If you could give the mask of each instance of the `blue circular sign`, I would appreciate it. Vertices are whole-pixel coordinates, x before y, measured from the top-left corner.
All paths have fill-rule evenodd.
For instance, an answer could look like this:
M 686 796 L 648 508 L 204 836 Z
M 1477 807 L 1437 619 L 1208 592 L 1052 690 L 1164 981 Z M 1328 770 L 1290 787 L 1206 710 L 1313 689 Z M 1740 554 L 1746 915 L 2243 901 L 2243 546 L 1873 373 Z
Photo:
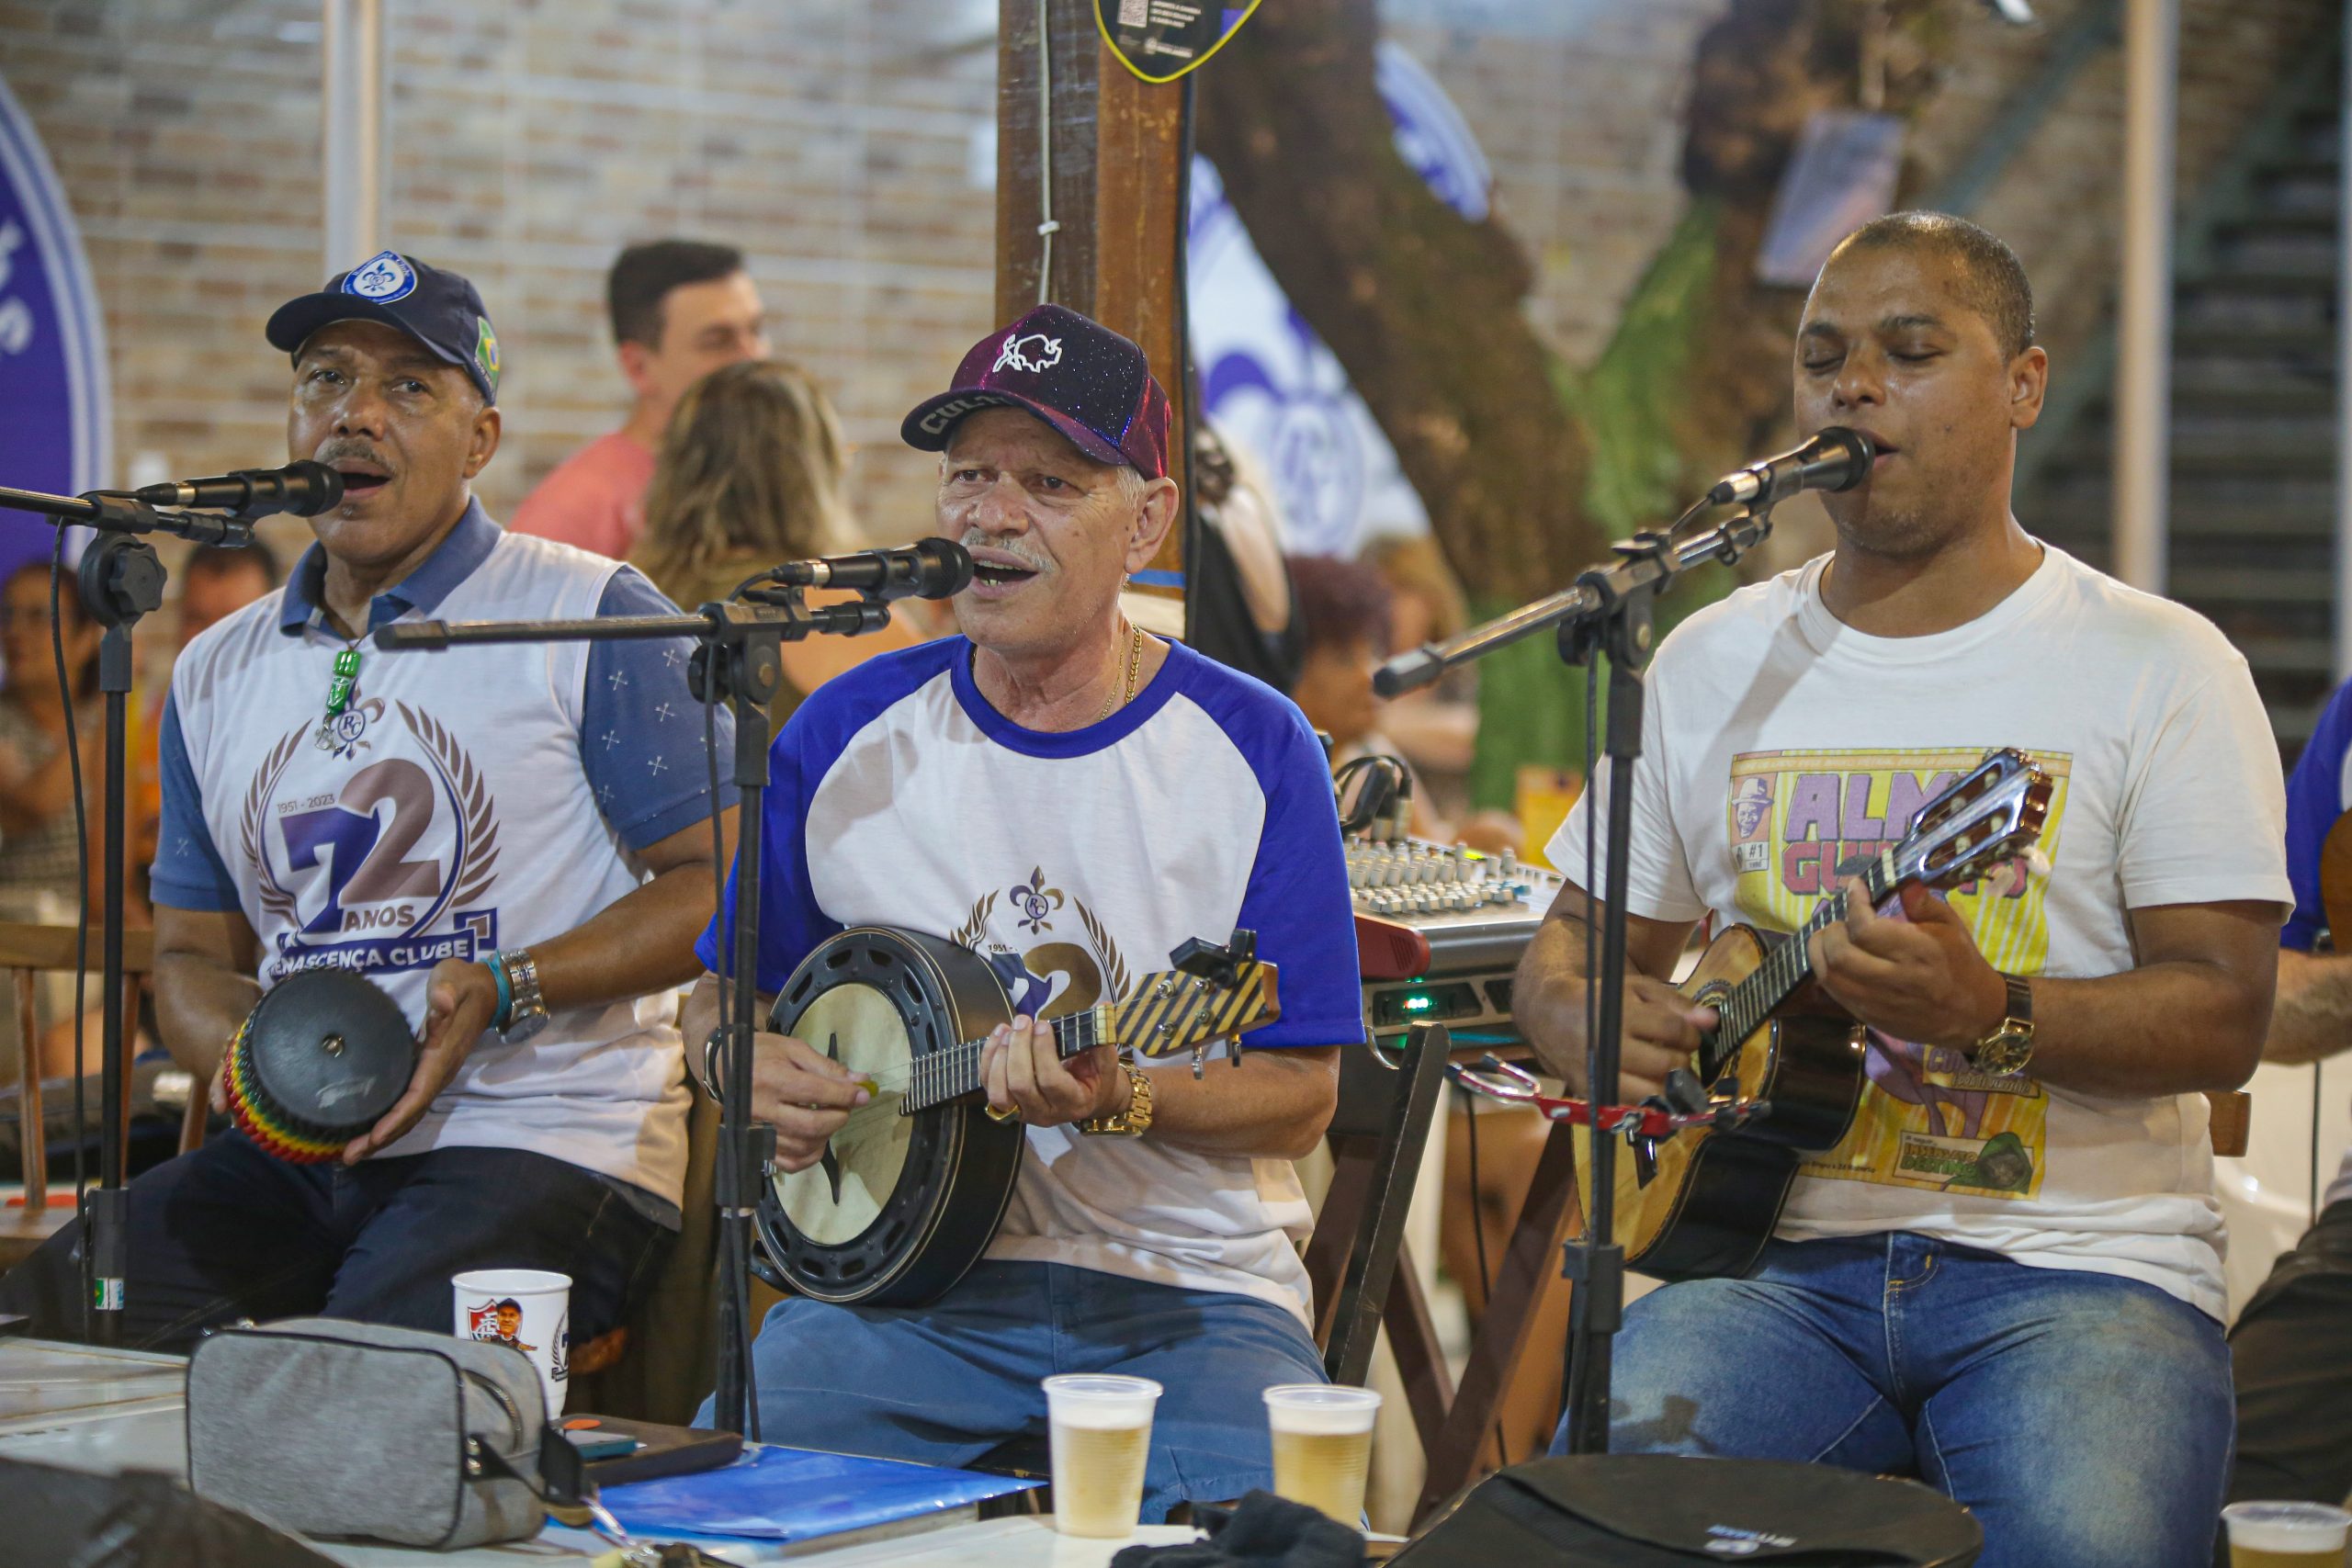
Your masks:
M 103 318 L 63 189 L 28 116 L 0 81 L 0 485 L 60 493 L 77 493 L 105 485 L 111 464 L 110 419 Z M 0 511 L 0 574 L 50 547 L 51 529 L 25 513 Z

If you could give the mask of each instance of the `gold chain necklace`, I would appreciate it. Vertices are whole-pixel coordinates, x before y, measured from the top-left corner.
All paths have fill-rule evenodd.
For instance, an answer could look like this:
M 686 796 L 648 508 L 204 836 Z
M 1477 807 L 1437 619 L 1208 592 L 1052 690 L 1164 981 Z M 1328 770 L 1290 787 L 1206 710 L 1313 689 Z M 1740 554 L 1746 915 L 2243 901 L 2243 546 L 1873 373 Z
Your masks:
M 1139 628 L 1129 623 L 1129 649 L 1124 688 L 1115 686 L 1106 694 L 1103 705 L 1092 722 L 1097 723 L 1109 716 L 1115 706 L 1123 706 L 1133 700 L 1136 691 L 1143 641 Z

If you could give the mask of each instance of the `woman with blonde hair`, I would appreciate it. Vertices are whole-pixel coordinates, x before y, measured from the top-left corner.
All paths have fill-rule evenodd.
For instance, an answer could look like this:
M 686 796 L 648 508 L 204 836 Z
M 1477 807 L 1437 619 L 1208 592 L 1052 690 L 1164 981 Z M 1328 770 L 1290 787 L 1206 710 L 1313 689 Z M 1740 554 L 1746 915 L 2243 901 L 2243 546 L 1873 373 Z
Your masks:
M 857 532 L 842 496 L 846 462 L 838 417 L 820 386 L 798 367 L 776 361 L 744 361 L 715 370 L 686 390 L 666 427 L 646 498 L 644 527 L 628 558 L 667 596 L 684 608 L 724 597 L 745 579 L 774 564 L 858 548 Z M 882 632 L 856 637 L 821 637 L 784 645 L 784 682 L 770 710 L 778 724 L 821 682 L 874 654 L 920 640 L 898 617 Z

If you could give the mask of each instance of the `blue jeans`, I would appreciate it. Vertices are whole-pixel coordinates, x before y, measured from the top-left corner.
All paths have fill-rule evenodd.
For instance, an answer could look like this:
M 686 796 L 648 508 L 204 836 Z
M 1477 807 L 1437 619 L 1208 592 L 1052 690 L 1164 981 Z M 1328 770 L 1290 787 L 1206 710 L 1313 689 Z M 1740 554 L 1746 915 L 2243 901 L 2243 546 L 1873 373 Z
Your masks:
M 124 1344 L 171 1352 L 189 1349 L 201 1329 L 230 1321 L 312 1314 L 448 1333 L 453 1320 L 452 1274 L 481 1268 L 537 1268 L 571 1275 L 570 1337 L 578 1345 L 616 1326 L 647 1288 L 673 1238 L 602 1179 L 556 1158 L 506 1148 L 455 1147 L 358 1164 L 291 1165 L 275 1158 L 232 1130 L 130 1182 Z M 35 1335 L 79 1337 L 81 1226 L 69 1224 L 0 1280 L 0 1310 L 31 1314 Z
M 1177 1502 L 1227 1500 L 1272 1484 L 1272 1459 L 1261 1391 L 1277 1383 L 1327 1381 L 1306 1330 L 1287 1311 L 1240 1294 L 1181 1289 L 1056 1263 L 982 1261 L 941 1299 L 919 1309 L 840 1306 L 791 1297 L 771 1311 L 754 1345 L 754 1371 L 763 1441 L 948 1466 L 968 1466 L 1008 1439 L 1047 1432 L 1042 1378 L 1057 1373 L 1124 1373 L 1160 1382 L 1142 1495 L 1141 1520 L 1159 1523 Z M 696 1424 L 709 1425 L 713 1407 L 707 1401 Z
M 2221 1325 L 2158 1288 L 2118 1277 L 2021 1265 L 1990 1253 L 1900 1233 L 1803 1243 L 1771 1242 L 1752 1277 L 1671 1284 L 1632 1304 L 1613 1351 L 1611 1450 L 1815 1461 L 1871 1472 L 1916 1474 L 1968 1506 L 1986 1534 L 1981 1568 L 2198 1568 L 2211 1562 L 2234 1427 L 2229 1358 Z

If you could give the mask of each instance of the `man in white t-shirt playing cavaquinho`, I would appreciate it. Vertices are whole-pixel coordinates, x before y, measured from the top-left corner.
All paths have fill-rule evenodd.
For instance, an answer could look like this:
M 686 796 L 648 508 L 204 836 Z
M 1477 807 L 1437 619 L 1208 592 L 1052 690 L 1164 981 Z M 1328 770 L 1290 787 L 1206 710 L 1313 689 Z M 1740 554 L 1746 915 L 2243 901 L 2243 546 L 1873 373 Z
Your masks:
M 2038 866 L 2009 869 L 1944 898 L 1911 886 L 1895 912 L 1874 913 L 1849 880 L 1853 913 L 1813 939 L 1811 966 L 1828 995 L 1869 1028 L 1868 1084 L 1843 1141 L 1804 1159 L 1775 1234 L 1750 1277 L 1676 1282 L 1634 1303 L 1614 1352 L 1611 1450 L 1770 1458 L 1918 1475 L 1966 1505 L 1984 1527 L 1986 1568 L 2140 1568 L 2210 1561 L 2233 1428 L 2221 1254 L 2203 1092 L 2237 1086 L 2256 1064 L 2271 999 L 2276 931 L 2290 895 L 2280 855 L 2282 790 L 2274 746 L 2244 660 L 2202 617 L 2114 581 L 2027 535 L 2008 512 L 2017 434 L 2039 417 L 2047 376 L 2024 274 L 2006 244 L 1962 220 L 1913 212 L 1876 220 L 1842 242 L 1816 279 L 1795 345 L 1798 428 L 1855 427 L 1880 453 L 1863 486 L 1826 498 L 1838 535 L 1833 554 L 1695 614 L 1658 650 L 1633 803 L 1623 1100 L 1653 1093 L 1716 1021 L 1668 983 L 1699 921 L 1793 931 L 1847 862 L 1902 837 L 1908 815 L 1996 746 L 2023 750 L 2055 781 Z M 1518 1013 L 1544 1059 L 1577 1087 L 1584 1080 L 1585 805 L 1550 848 L 1569 882 L 1521 964 Z
M 1157 1522 L 1178 1502 L 1233 1498 L 1272 1479 L 1262 1390 L 1324 1377 L 1307 1326 L 1307 1284 L 1294 1242 L 1310 1218 L 1290 1162 L 1317 1144 L 1334 1106 L 1338 1044 L 1363 1039 L 1353 929 L 1330 779 L 1305 717 L 1272 689 L 1124 623 L 1117 598 L 1127 575 L 1150 562 L 1179 509 L 1168 466 L 1168 401 L 1136 344 L 1065 308 L 1043 305 L 972 348 L 948 390 L 913 410 L 901 429 L 910 446 L 942 452 L 938 530 L 971 549 L 977 576 L 954 603 L 962 635 L 870 660 L 812 694 L 778 736 L 766 811 L 758 988 L 773 996 L 812 947 L 847 925 L 886 925 L 954 940 L 1014 976 L 1016 1010 L 1050 1019 L 1121 997 L 1186 940 L 1250 929 L 1280 975 L 1281 1021 L 1250 1032 L 1242 1060 L 1144 1069 L 1100 1048 L 1060 1061 L 1049 1031 L 1023 1019 L 989 1037 L 983 1060 L 990 1111 L 1027 1123 L 1024 1160 L 1008 1213 L 981 1262 L 929 1305 L 893 1308 L 789 1299 L 769 1314 L 754 1350 L 762 1434 L 767 1440 L 953 1465 L 1046 1427 L 1041 1379 L 1058 1372 L 1134 1373 L 1161 1383 L 1144 1480 L 1143 1518 Z M 758 1034 L 752 1114 L 774 1127 L 781 1168 L 808 1169 L 871 1092 L 808 1043 Z M 701 1039 L 718 1010 L 708 977 L 688 1001 L 686 1028 Z M 717 968 L 716 926 L 699 951 Z

